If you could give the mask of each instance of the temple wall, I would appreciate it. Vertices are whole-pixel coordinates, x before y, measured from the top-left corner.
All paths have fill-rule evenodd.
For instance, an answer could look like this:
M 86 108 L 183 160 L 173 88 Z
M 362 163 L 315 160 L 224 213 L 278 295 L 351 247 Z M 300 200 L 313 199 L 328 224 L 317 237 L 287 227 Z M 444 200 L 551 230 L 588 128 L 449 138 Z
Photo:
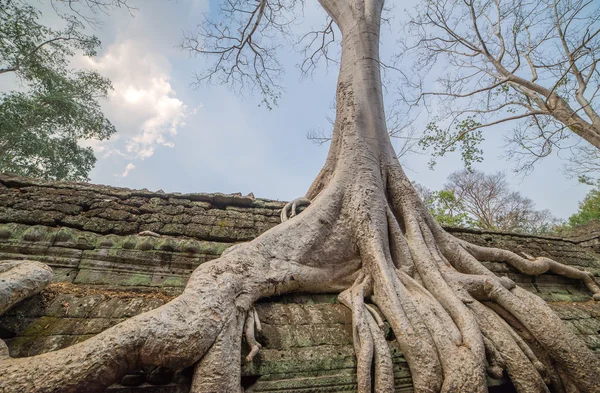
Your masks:
M 235 243 L 249 240 L 279 223 L 279 211 L 284 203 L 248 196 L 216 194 L 180 194 L 127 189 L 83 184 L 39 181 L 0 175 L 0 259 L 27 259 L 41 261 L 51 266 L 55 273 L 54 282 L 42 293 L 17 305 L 0 318 L 0 338 L 5 339 L 13 357 L 29 356 L 62 348 L 82 341 L 128 318 L 161 305 L 180 293 L 190 274 L 200 264 L 218 257 L 223 250 Z M 335 294 L 308 295 L 293 294 L 263 300 L 256 306 L 265 331 L 259 338 L 264 347 L 252 363 L 243 362 L 243 383 L 250 392 L 343 392 L 355 390 L 355 359 L 353 354 L 350 312 L 337 302 Z M 549 274 L 537 277 L 523 276 L 502 263 L 486 263 L 497 274 L 509 276 L 521 286 L 545 299 L 572 330 L 600 355 L 600 306 L 580 282 Z M 600 276 L 600 260 L 592 235 L 567 238 L 539 237 L 448 228 L 454 235 L 477 244 L 504 248 L 537 256 L 548 256 L 566 264 L 583 267 Z M 109 392 L 132 393 L 188 392 L 192 370 L 172 370 L 154 368 L 140 370 L 110 388 Z M 397 391 L 412 391 L 409 370 L 388 328 L 386 334 L 393 354 Z M 505 381 L 489 380 L 491 391 L 511 391 Z M 161 237 L 138 236 L 141 231 L 152 231 Z

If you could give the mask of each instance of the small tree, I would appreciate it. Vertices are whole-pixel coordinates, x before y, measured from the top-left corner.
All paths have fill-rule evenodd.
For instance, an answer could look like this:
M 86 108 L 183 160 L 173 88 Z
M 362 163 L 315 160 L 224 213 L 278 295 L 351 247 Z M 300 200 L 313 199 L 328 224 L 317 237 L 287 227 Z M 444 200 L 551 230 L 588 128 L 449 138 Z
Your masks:
M 482 229 L 529 233 L 542 233 L 550 231 L 558 222 L 548 210 L 539 211 L 535 209 L 535 205 L 532 200 L 523 196 L 519 193 L 511 190 L 504 173 L 486 174 L 480 171 L 463 169 L 450 174 L 444 188 L 448 192 L 452 192 L 469 218 L 469 222 L 475 227 Z
M 584 174 L 589 172 L 589 164 L 578 159 L 582 152 L 597 159 L 598 155 L 589 152 L 600 149 L 600 103 L 598 99 L 600 75 L 597 65 L 600 60 L 600 4 L 589 0 L 551 0 L 531 1 L 509 0 L 462 0 L 458 1 L 425 1 L 419 5 L 407 26 L 407 33 L 402 41 L 403 50 L 396 60 L 412 62 L 415 66 L 403 74 L 403 100 L 412 106 L 424 105 L 432 118 L 421 141 L 422 146 L 431 148 L 435 157 L 460 148 L 466 164 L 482 159 L 478 145 L 483 138 L 482 130 L 495 125 L 508 124 L 514 126 L 514 132 L 508 138 L 509 146 L 508 155 L 517 158 L 517 169 L 530 170 L 536 161 L 561 148 L 575 149 L 570 169 Z
M 110 81 L 93 71 L 73 70 L 69 67 L 69 60 L 76 53 L 80 52 L 87 56 L 94 56 L 100 43 L 96 37 L 83 34 L 83 24 L 74 16 L 65 16 L 67 28 L 57 31 L 39 24 L 40 11 L 17 0 L 0 0 L 0 78 L 7 79 L 12 75 L 22 84 L 23 90 L 0 92 L 0 170 L 28 176 L 59 180 L 88 180 L 88 175 L 96 160 L 92 149 L 81 147 L 77 142 L 82 139 L 93 139 L 102 140 L 108 138 L 115 132 L 115 128 L 102 113 L 99 100 L 105 98 L 112 87 Z
M 430 213 L 440 225 L 452 227 L 468 227 L 472 226 L 467 213 L 464 211 L 464 207 L 456 197 L 454 191 L 448 190 L 432 191 L 425 187 L 419 184 L 414 184 L 415 189 Z
M 549 210 L 536 210 L 534 202 L 515 191 L 511 190 L 504 173 L 486 174 L 480 171 L 463 169 L 450 174 L 447 182 L 441 191 L 431 191 L 420 185 L 416 188 L 431 213 L 441 225 L 469 227 L 488 230 L 535 234 L 547 233 L 553 230 L 558 224 L 559 220 L 553 217 Z
M 600 188 L 596 187 L 590 191 L 580 203 L 578 212 L 569 217 L 568 222 L 568 226 L 573 227 L 585 224 L 593 220 L 600 220 Z

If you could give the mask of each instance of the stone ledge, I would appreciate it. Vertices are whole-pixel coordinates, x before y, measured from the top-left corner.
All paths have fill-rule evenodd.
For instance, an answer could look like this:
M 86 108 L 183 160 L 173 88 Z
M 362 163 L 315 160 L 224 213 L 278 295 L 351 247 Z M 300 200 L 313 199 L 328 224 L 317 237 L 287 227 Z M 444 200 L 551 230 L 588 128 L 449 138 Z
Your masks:
M 242 361 L 248 349 L 244 347 L 241 361 L 245 381 L 252 381 L 252 392 L 329 392 L 354 391 L 356 387 L 355 360 L 353 352 L 350 311 L 343 306 L 331 302 L 337 295 L 289 295 L 263 300 L 256 306 L 265 330 L 258 338 L 264 347 L 252 363 Z M 68 346 L 83 341 L 125 319 L 161 305 L 167 301 L 158 292 L 146 293 L 123 292 L 66 284 L 53 284 L 48 290 L 16 307 L 0 320 L 0 332 L 12 331 L 13 337 L 6 340 L 13 356 L 29 356 Z M 549 304 L 592 350 L 600 351 L 600 303 L 588 301 L 574 304 L 562 302 Z M 114 385 L 106 392 L 185 392 L 190 382 L 190 370 L 162 372 L 161 380 L 149 378 L 156 369 L 146 369 L 125 378 L 124 385 Z M 395 341 L 388 341 L 392 353 L 397 391 L 410 391 L 410 373 L 405 360 Z M 507 381 L 489 380 L 490 386 L 501 385 Z M 152 381 L 162 381 L 163 385 L 148 383 L 148 378 Z
M 40 295 L 25 301 L 0 318 L 0 336 L 7 340 L 12 356 L 29 356 L 81 342 L 125 319 L 159 306 L 181 292 L 190 273 L 199 265 L 218 256 L 228 247 L 238 242 L 249 240 L 279 223 L 278 214 L 284 203 L 237 195 L 164 193 L 76 183 L 47 182 L 0 175 L 0 259 L 30 259 L 48 263 L 55 270 L 55 283 Z M 258 339 L 265 346 L 252 363 L 243 362 L 243 384 L 254 392 L 331 392 L 355 391 L 355 364 L 351 336 L 349 311 L 337 302 L 337 294 L 291 294 L 261 301 L 256 306 L 264 326 L 264 334 Z M 522 275 L 503 263 L 484 263 L 495 274 L 508 276 L 521 286 L 545 299 L 571 329 L 600 355 L 600 304 L 590 301 L 590 292 L 578 281 L 550 274 L 534 277 Z M 554 258 L 563 263 L 586 269 L 600 276 L 600 259 L 593 248 L 587 248 L 570 239 L 448 228 L 453 235 L 476 244 Z M 189 391 L 191 370 L 169 370 L 152 368 L 138 371 L 107 390 L 116 393 L 180 393 Z M 397 392 L 410 391 L 410 375 L 404 359 L 394 342 L 389 341 L 393 352 Z M 159 238 L 138 236 L 144 229 L 161 234 Z M 488 385 L 501 388 L 506 381 L 490 381 Z M 388 330 L 386 337 L 391 340 L 394 336 Z

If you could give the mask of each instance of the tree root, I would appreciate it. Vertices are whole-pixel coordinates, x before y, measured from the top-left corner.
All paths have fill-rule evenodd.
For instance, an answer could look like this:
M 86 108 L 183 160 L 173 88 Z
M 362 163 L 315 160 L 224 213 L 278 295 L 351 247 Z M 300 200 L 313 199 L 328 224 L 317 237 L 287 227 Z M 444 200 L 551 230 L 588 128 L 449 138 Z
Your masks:
M 245 319 L 244 317 L 245 313 L 241 311 L 233 312 L 230 320 L 226 324 L 209 350 L 195 366 L 191 388 L 189 393 L 215 393 L 219 392 L 230 393 L 240 393 L 243 391 L 240 384 L 241 378 L 241 369 L 239 366 L 239 361 L 241 354 L 241 346 L 242 330 Z
M 473 245 L 444 232 L 427 211 L 398 163 L 386 129 L 378 50 L 383 0 L 365 1 L 318 0 L 342 31 L 342 54 L 336 100 L 336 119 L 330 151 L 325 165 L 305 197 L 289 202 L 281 212 L 281 223 L 250 242 L 230 248 L 218 259 L 202 264 L 193 272 L 182 295 L 158 309 L 136 316 L 72 347 L 30 358 L 14 359 L 5 357 L 6 348 L 0 348 L 0 389 L 5 393 L 50 393 L 101 392 L 128 372 L 148 364 L 178 369 L 196 365 L 193 392 L 239 391 L 241 338 L 244 334 L 251 351 L 246 360 L 251 361 L 261 347 L 254 336 L 260 325 L 253 304 L 260 298 L 290 292 L 342 292 L 339 300 L 351 309 L 359 392 L 394 392 L 392 358 L 380 326 L 384 323 L 375 309 L 364 302 L 369 299 L 379 309 L 391 327 L 410 368 L 415 393 L 486 393 L 486 373 L 498 377 L 506 373 L 519 393 L 600 393 L 600 360 L 562 322 L 541 299 L 515 285 L 511 280 L 498 277 L 483 265 L 482 261 L 503 261 L 524 274 L 538 275 L 548 271 L 583 281 L 597 300 L 600 290 L 591 274 L 544 258 L 524 258 L 512 252 Z M 295 220 L 300 207 L 309 205 L 304 214 Z
M 263 346 L 259 343 L 258 343 L 255 337 L 255 330 L 262 331 L 258 315 L 253 307 L 247 314 L 245 322 L 245 335 L 246 341 L 250 348 L 250 351 L 246 358 L 246 362 L 251 362 L 258 353 Z
M 548 271 L 583 281 L 597 299 L 598 287 L 591 274 L 546 258 L 521 257 L 508 251 L 477 246 L 449 235 L 436 223 L 417 201 L 404 179 L 395 179 L 391 170 L 388 182 L 389 193 L 383 201 L 385 209 L 372 209 L 360 220 L 367 223 L 386 222 L 385 228 L 367 225 L 359 237 L 359 252 L 362 257 L 362 271 L 353 286 L 340 294 L 339 300 L 352 310 L 358 386 L 359 392 L 370 392 L 375 384 L 371 383 L 372 361 L 383 348 L 375 345 L 374 328 L 382 325 L 379 314 L 363 300 L 370 297 L 383 313 L 390 324 L 411 369 L 415 392 L 486 392 L 485 373 L 498 380 L 506 373 L 519 393 L 577 392 L 598 393 L 600 388 L 590 375 L 600 376 L 600 362 L 587 348 L 580 339 L 574 336 L 542 300 L 518 287 L 511 279 L 495 276 L 480 261 L 504 261 L 524 274 L 538 275 Z M 374 390 L 387 389 L 393 392 L 393 378 L 378 378 L 379 371 L 375 367 L 374 378 L 383 382 Z M 522 338 L 524 330 L 529 336 L 529 341 Z M 524 329 L 514 328 L 517 323 Z M 543 353 L 542 361 L 537 353 Z
M 162 307 L 130 319 L 80 344 L 58 351 L 24 359 L 7 359 L 5 347 L 0 348 L 0 387 L 6 392 L 99 392 L 129 371 L 148 365 L 178 368 L 196 365 L 191 392 L 241 392 L 239 361 L 243 336 L 251 349 L 245 361 L 252 361 L 262 347 L 255 336 L 262 328 L 253 304 L 262 297 L 294 291 L 311 292 L 340 292 L 339 300 L 351 310 L 359 392 L 394 392 L 394 378 L 391 354 L 383 333 L 384 317 L 391 327 L 410 368 L 415 393 L 486 393 L 486 374 L 496 379 L 508 375 L 518 393 L 599 393 L 600 360 L 573 334 L 541 299 L 517 286 L 508 278 L 495 276 L 480 261 L 505 261 L 525 274 L 541 274 L 548 271 L 583 280 L 595 295 L 598 286 L 590 274 L 545 258 L 525 258 L 507 251 L 476 246 L 447 234 L 422 207 L 409 183 L 394 170 L 388 170 L 384 194 L 373 191 L 352 193 L 340 187 L 324 188 L 300 219 L 291 220 L 303 200 L 286 205 L 284 222 L 251 242 L 230 248 L 221 258 L 201 265 L 192 275 L 182 295 Z M 370 178 L 356 180 L 362 186 Z
M 52 280 L 53 273 L 51 268 L 44 264 L 39 262 L 23 260 L 9 260 L 0 262 L 0 315 L 19 302 L 42 291 Z
M 486 356 L 488 360 L 487 372 L 490 377 L 494 379 L 501 379 L 503 375 L 503 372 L 506 367 L 506 363 L 505 361 L 496 348 L 493 343 L 488 337 L 484 335 L 484 344 L 486 352 Z
M 294 199 L 293 201 L 287 203 L 281 211 L 280 218 L 282 223 L 292 218 L 299 213 L 297 208 L 309 206 L 312 202 L 310 200 L 304 197 Z
M 339 301 L 352 310 L 352 320 L 355 351 L 357 355 L 357 370 L 358 392 L 363 393 L 371 391 L 373 385 L 376 392 L 394 392 L 394 381 L 392 361 L 390 352 L 382 331 L 383 321 L 375 309 L 364 302 L 365 297 L 369 296 L 372 291 L 372 281 L 370 277 L 360 274 L 353 286 L 339 295 Z M 374 362 L 374 382 L 371 378 L 371 369 Z
M 582 280 L 588 289 L 592 292 L 592 296 L 594 300 L 600 300 L 600 287 L 595 281 L 593 274 L 576 268 L 559 263 L 547 257 L 533 257 L 523 252 L 524 258 L 512 252 L 496 248 L 488 248 L 475 245 L 459 240 L 460 245 L 480 261 L 499 262 L 504 262 L 516 269 L 521 273 L 534 276 L 543 274 L 549 271 L 555 274 L 574 279 Z
M 1 315 L 19 302 L 40 292 L 51 283 L 53 275 L 52 269 L 48 266 L 39 262 L 24 260 L 8 260 L 4 261 L 0 261 L 0 315 Z M 0 361 L 10 358 L 9 350 L 5 342 L 0 339 Z
M 255 340 L 255 331 L 261 333 L 262 329 L 256 308 L 252 307 L 247 313 L 240 309 L 233 313 L 230 320 L 226 324 L 209 350 L 195 366 L 193 379 L 190 393 L 215 393 L 219 392 L 230 393 L 239 393 L 243 392 L 240 382 L 241 378 L 241 369 L 238 364 L 241 354 L 241 346 L 242 336 L 245 336 L 247 342 L 251 349 L 246 358 L 246 362 L 251 362 L 262 346 Z
M 505 370 L 512 381 L 518 392 L 549 392 L 540 372 L 522 350 L 516 343 L 513 337 L 507 329 L 500 321 L 498 316 L 475 300 L 469 307 L 476 317 L 484 337 L 484 342 L 487 341 L 486 352 L 490 366 L 487 372 L 493 377 L 499 378 L 503 375 L 501 370 Z

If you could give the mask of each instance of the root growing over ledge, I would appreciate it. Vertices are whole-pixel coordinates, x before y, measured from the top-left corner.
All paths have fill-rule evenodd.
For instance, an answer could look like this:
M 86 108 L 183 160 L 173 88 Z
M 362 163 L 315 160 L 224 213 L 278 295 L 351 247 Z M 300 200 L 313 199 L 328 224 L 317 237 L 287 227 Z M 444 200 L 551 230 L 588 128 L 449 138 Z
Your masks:
M 17 303 L 40 292 L 51 283 L 53 274 L 52 269 L 43 263 L 25 260 L 6 260 L 0 262 L 0 316 Z
M 383 0 L 319 0 L 342 32 L 342 55 L 337 92 L 336 120 L 328 159 L 305 197 L 291 202 L 282 211 L 282 223 L 252 241 L 229 248 L 220 258 L 201 265 L 193 272 L 182 294 L 163 306 L 123 322 L 79 344 L 57 351 L 23 359 L 0 358 L 0 393 L 51 393 L 100 392 L 129 372 L 148 364 L 178 369 L 195 365 L 192 392 L 240 392 L 240 359 L 243 334 L 251 350 L 246 360 L 251 361 L 261 348 L 254 336 L 261 324 L 252 305 L 262 297 L 292 292 L 319 293 L 340 292 L 339 300 L 351 310 L 359 392 L 394 392 L 394 380 L 391 356 L 381 326 L 386 318 L 410 367 L 415 393 L 486 393 L 486 374 L 495 379 L 507 375 L 519 393 L 600 393 L 600 360 L 575 336 L 540 298 L 518 287 L 512 280 L 496 276 L 480 262 L 487 261 L 505 262 L 523 274 L 536 275 L 550 272 L 583 281 L 595 299 L 600 299 L 600 289 L 591 274 L 546 258 L 523 257 L 508 251 L 477 246 L 451 236 L 438 225 L 424 207 L 397 160 L 387 133 L 381 87 L 379 55 L 379 33 Z M 308 206 L 298 215 L 300 206 Z

